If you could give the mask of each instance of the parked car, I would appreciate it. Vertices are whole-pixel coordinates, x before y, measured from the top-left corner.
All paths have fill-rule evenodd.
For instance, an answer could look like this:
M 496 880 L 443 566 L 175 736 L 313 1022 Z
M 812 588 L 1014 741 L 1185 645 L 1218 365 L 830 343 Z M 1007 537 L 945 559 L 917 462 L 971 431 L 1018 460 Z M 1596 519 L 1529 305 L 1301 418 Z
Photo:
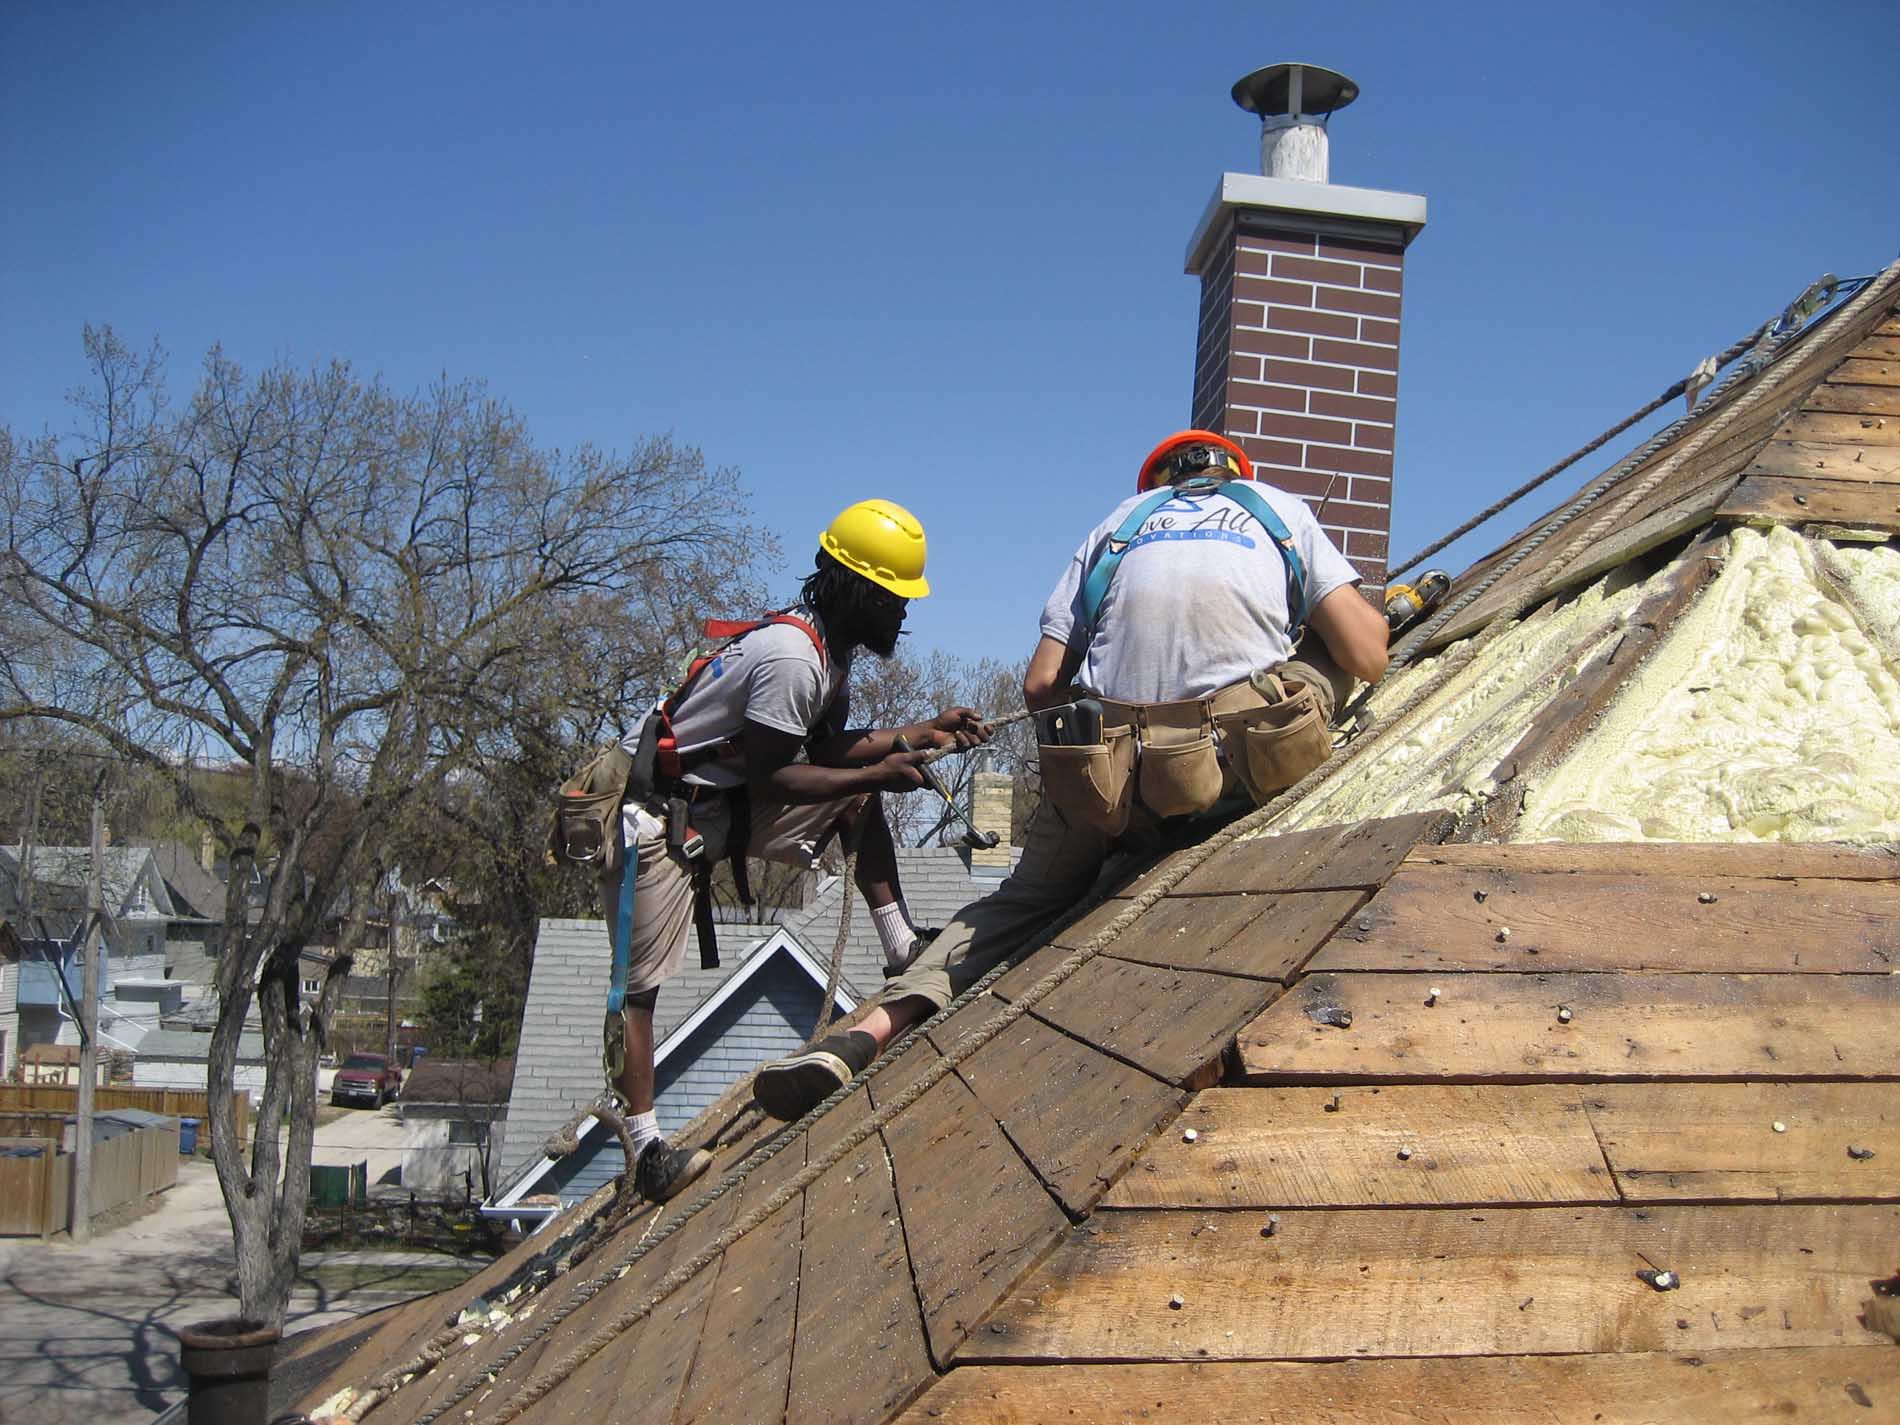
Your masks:
M 355 1053 L 350 1055 L 336 1072 L 332 1083 L 331 1100 L 334 1105 L 363 1104 L 380 1107 L 398 1094 L 401 1083 L 401 1073 L 383 1054 Z

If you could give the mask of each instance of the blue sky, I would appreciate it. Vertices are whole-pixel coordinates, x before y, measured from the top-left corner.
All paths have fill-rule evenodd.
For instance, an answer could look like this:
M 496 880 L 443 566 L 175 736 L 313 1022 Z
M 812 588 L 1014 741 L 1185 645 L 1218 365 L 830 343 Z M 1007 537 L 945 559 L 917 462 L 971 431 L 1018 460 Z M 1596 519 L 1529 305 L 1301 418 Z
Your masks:
M 1082 533 L 1129 489 L 1141 454 L 1186 420 L 1198 284 L 1182 272 L 1185 243 L 1222 171 L 1258 171 L 1257 123 L 1228 100 L 1231 82 L 1261 64 L 1299 58 L 1345 70 L 1364 92 L 1332 125 L 1334 182 L 1426 194 L 1431 220 L 1409 254 L 1401 355 L 1394 554 L 1405 554 L 1638 405 L 1783 305 L 1817 274 L 1874 271 L 1900 250 L 1900 187 L 1893 180 L 1900 8 L 1887 3 L 1463 5 L 1193 3 L 865 5 L 15 3 L 0 10 L 0 419 L 24 432 L 63 426 L 86 321 L 168 346 L 180 387 L 213 341 L 247 364 L 344 358 L 407 389 L 445 372 L 487 379 L 546 443 L 624 446 L 641 433 L 669 432 L 743 472 L 761 518 L 785 538 L 788 584 L 834 510 L 873 493 L 901 501 L 927 523 L 935 596 L 913 607 L 913 647 L 1017 659 L 1032 647 L 1040 604 Z M 1535 511 L 1525 508 L 1458 547 L 1474 558 Z

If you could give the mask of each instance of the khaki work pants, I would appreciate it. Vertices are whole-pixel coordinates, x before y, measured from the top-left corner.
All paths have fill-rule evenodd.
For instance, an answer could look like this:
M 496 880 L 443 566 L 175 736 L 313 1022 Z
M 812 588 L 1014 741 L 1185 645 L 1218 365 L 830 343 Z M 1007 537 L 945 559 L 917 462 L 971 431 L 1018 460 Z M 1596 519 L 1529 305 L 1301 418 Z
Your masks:
M 1148 837 L 1137 831 L 1113 839 L 1093 827 L 1068 821 L 1047 799 L 1035 810 L 1025 834 L 1025 849 L 1015 869 L 994 893 L 961 909 L 913 965 L 889 982 L 881 999 L 886 1003 L 913 996 L 927 1000 L 935 1011 L 1020 948 L 1047 922 L 1075 905 L 1087 893 L 1113 851 L 1140 848 Z

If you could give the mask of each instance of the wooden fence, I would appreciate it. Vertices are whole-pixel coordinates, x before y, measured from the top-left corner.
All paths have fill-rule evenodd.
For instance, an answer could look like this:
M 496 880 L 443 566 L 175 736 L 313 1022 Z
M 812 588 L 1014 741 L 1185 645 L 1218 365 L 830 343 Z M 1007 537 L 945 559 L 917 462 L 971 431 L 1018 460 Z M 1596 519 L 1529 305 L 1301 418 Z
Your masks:
M 39 1235 L 45 1238 L 70 1227 L 73 1162 L 71 1155 L 60 1152 L 57 1138 L 0 1138 L 0 1235 Z M 175 1185 L 178 1168 L 178 1133 L 175 1125 L 137 1129 L 94 1145 L 89 1196 L 91 1213 L 96 1216 Z
M 208 1142 L 209 1124 L 208 1095 L 203 1091 L 169 1089 L 112 1087 L 95 1089 L 94 1108 L 100 1111 L 119 1108 L 139 1109 L 168 1116 L 196 1118 L 200 1121 L 199 1143 Z M 71 1115 L 77 1112 L 77 1085 L 0 1084 L 0 1121 L 14 1114 Z M 248 1140 L 249 1097 L 239 1093 L 235 1101 L 237 1131 L 240 1144 Z

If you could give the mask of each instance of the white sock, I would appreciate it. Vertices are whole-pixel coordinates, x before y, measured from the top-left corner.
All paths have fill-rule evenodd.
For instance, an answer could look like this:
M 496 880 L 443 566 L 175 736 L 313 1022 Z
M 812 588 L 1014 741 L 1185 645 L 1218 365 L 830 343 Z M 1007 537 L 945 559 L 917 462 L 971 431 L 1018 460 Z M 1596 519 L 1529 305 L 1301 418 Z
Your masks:
M 886 905 L 872 908 L 872 917 L 880 940 L 887 965 L 894 968 L 903 964 L 916 940 L 916 930 L 911 926 L 904 903 L 899 900 Z
M 656 1111 L 649 1111 L 627 1117 L 626 1122 L 633 1145 L 636 1163 L 651 1142 L 661 1139 L 662 1135 L 657 1123 Z

